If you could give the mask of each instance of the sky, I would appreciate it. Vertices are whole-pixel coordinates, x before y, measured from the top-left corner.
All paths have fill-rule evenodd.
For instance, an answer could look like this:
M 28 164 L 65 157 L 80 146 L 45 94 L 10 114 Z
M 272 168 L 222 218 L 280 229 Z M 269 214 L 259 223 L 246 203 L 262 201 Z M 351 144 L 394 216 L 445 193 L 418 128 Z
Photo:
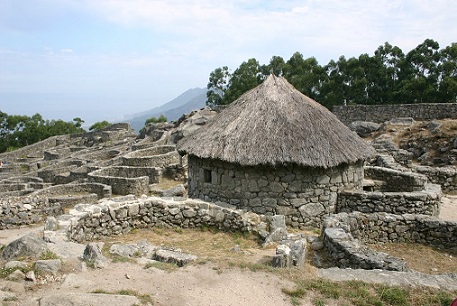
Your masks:
M 282 56 L 286 61 L 297 51 L 306 58 L 314 56 L 322 66 L 342 55 L 348 58 L 365 53 L 372 55 L 377 48 L 387 42 L 400 47 L 405 54 L 428 38 L 436 40 L 442 49 L 457 41 L 457 2 L 453 0 L 301 0 L 213 0 L 0 0 L 0 111 L 12 115 L 32 115 L 39 112 L 45 119 L 60 119 L 70 121 L 77 116 L 90 125 L 97 121 L 122 119 L 123 115 L 141 112 L 164 104 L 190 88 L 206 87 L 210 73 L 218 67 L 227 66 L 233 71 L 244 61 L 255 57 L 261 64 L 267 64 L 272 56 Z

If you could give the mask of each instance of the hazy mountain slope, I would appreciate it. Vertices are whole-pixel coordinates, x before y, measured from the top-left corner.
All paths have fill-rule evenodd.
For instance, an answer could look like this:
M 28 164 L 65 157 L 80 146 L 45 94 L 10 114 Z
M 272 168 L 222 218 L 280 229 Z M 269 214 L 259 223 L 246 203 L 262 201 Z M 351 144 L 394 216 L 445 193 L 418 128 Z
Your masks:
M 169 121 L 176 120 L 183 114 L 188 113 L 195 109 L 199 109 L 205 106 L 206 100 L 206 89 L 202 88 L 194 88 L 186 91 L 174 99 L 161 106 L 145 111 L 128 116 L 121 122 L 126 122 L 130 123 L 131 127 L 138 132 L 143 127 L 146 120 L 152 117 L 159 117 L 162 113 Z

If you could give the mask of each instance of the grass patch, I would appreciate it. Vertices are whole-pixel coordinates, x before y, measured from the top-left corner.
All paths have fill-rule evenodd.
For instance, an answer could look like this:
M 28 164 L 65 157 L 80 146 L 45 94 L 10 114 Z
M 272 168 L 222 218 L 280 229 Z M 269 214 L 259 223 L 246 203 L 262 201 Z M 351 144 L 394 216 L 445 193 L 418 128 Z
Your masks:
M 400 258 L 404 258 L 409 268 L 421 272 L 429 274 L 457 273 L 457 250 L 443 250 L 420 244 L 404 243 L 388 243 L 384 244 L 369 245 L 372 249 L 390 254 L 391 255 Z
M 112 262 L 115 263 L 121 263 L 132 262 L 136 262 L 133 259 L 125 256 L 121 256 L 116 254 L 110 254 L 109 257 L 110 257 Z
M 109 291 L 102 289 L 96 289 L 91 292 L 91 293 L 98 294 L 103 294 L 124 295 L 133 296 L 137 297 L 141 304 L 142 305 L 153 305 L 154 303 L 153 299 L 152 298 L 149 294 L 141 294 L 138 292 L 134 290 L 128 289 L 123 289 L 116 291 Z
M 380 299 L 389 305 L 396 306 L 404 306 L 408 305 L 407 301 L 409 297 L 409 291 L 406 290 L 401 288 L 395 287 L 382 287 L 378 289 L 378 294 Z
M 174 271 L 178 269 L 178 267 L 177 265 L 173 263 L 169 263 L 156 261 L 157 262 L 153 262 L 147 263 L 144 267 L 144 269 L 153 268 L 159 269 L 165 271 L 170 272 Z
M 30 268 L 22 268 L 16 267 L 10 268 L 6 268 L 2 267 L 4 268 L 0 268 L 0 279 L 4 279 L 5 278 L 16 270 L 19 270 L 23 272 L 24 273 L 28 273 L 26 272 L 30 271 Z
M 359 281 L 354 281 L 336 282 L 320 279 L 310 279 L 296 282 L 297 286 L 294 290 L 283 288 L 281 292 L 289 296 L 293 305 L 300 305 L 303 298 L 311 296 L 313 305 L 335 305 L 374 306 L 415 306 L 419 305 L 428 306 L 449 306 L 452 301 L 457 295 L 457 290 L 452 292 L 448 291 L 429 288 L 411 288 L 397 287 L 375 284 L 370 284 Z
M 41 254 L 39 258 L 41 260 L 48 260 L 59 259 L 59 256 L 53 252 L 49 250 L 47 250 Z

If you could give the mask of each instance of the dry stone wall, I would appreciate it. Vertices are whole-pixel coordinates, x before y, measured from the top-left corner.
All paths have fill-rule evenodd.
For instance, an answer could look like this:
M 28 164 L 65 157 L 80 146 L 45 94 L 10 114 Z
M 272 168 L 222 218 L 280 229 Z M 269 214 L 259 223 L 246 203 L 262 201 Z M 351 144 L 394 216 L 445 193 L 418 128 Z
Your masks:
M 43 196 L 50 197 L 57 195 L 78 194 L 84 194 L 91 193 L 96 194 L 98 199 L 107 198 L 111 198 L 112 193 L 111 186 L 98 183 L 81 183 L 77 184 L 69 184 L 52 186 L 35 192 L 34 194 Z
M 142 167 L 164 167 L 170 164 L 176 164 L 180 162 L 180 157 L 174 145 L 168 145 L 166 146 L 160 146 L 134 151 L 129 153 L 122 157 L 122 161 L 123 165 L 127 166 Z
M 166 200 L 154 197 L 145 197 L 140 199 L 133 199 L 129 201 L 118 202 L 114 199 L 98 205 L 77 205 L 70 213 L 72 217 L 68 235 L 70 239 L 79 242 L 95 240 L 104 237 L 126 233 L 135 228 L 145 228 L 157 226 L 179 227 L 183 228 L 214 227 L 225 230 L 242 231 L 252 231 L 263 222 L 261 217 L 255 214 L 221 207 L 210 203 L 194 200 L 178 201 Z
M 457 249 L 457 222 L 446 221 L 433 217 L 423 215 L 409 214 L 398 215 L 386 213 L 379 213 L 367 214 L 359 212 L 334 214 L 324 219 L 322 237 L 330 258 L 336 266 L 347 268 L 375 269 L 379 268 L 402 271 L 406 269 L 404 262 L 399 259 L 388 256 L 384 253 L 378 253 L 364 245 L 386 242 L 397 242 L 418 243 L 448 249 Z
M 285 215 L 287 224 L 294 227 L 301 227 L 313 225 L 320 225 L 322 216 L 334 212 L 337 199 L 337 193 L 346 188 L 361 188 L 363 177 L 363 168 L 361 163 L 353 165 L 345 165 L 329 169 L 317 168 L 306 168 L 297 166 L 283 167 L 245 167 L 220 161 L 205 159 L 200 159 L 194 156 L 189 156 L 188 168 L 189 182 L 189 197 L 198 198 L 208 201 L 219 202 L 260 214 L 273 215 Z
M 30 197 L 9 197 L 6 199 L 0 199 L 0 229 L 16 228 L 22 226 L 36 224 L 44 221 L 47 216 L 56 216 L 64 213 L 60 203 L 50 202 L 47 197 L 39 196 L 32 196 Z
M 448 118 L 457 118 L 457 103 L 423 103 L 419 104 L 403 104 L 381 105 L 342 105 L 334 106 L 332 112 L 337 116 L 339 120 L 348 125 L 352 122 L 359 121 L 364 121 L 380 123 L 396 118 L 409 117 L 419 121 L 432 120 Z
M 457 167 L 442 167 L 442 168 L 423 166 L 416 166 L 414 170 L 428 177 L 429 180 L 433 183 L 441 185 L 443 192 L 453 194 L 457 194 Z
M 136 195 L 149 194 L 149 184 L 158 183 L 160 179 L 162 171 L 161 168 L 130 167 L 122 166 L 114 166 L 97 170 L 90 173 L 88 175 L 90 181 L 112 186 L 112 194 L 123 195 L 133 194 Z
M 396 214 L 403 214 L 407 213 L 416 214 L 421 214 L 433 216 L 438 216 L 440 211 L 441 201 L 441 189 L 439 185 L 433 184 L 426 184 L 422 191 L 408 192 L 368 192 L 360 190 L 347 190 L 343 191 L 338 194 L 337 208 L 337 212 L 347 212 L 358 211 L 366 213 L 385 212 Z
M 408 192 L 419 191 L 423 190 L 425 185 L 427 182 L 427 177 L 421 174 L 396 170 L 383 167 L 371 166 L 365 166 L 364 168 L 365 178 L 381 181 L 383 182 L 382 185 L 378 186 L 382 191 L 396 192 Z

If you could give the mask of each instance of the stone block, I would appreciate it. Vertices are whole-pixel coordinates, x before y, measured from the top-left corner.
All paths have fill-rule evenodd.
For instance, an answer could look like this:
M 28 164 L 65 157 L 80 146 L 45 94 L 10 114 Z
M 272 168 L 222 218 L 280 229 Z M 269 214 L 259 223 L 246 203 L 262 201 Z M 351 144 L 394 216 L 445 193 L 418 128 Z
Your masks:
M 156 251 L 156 252 L 154 256 L 154 259 L 162 262 L 174 263 L 181 267 L 190 262 L 195 261 L 198 257 L 194 255 L 182 253 L 180 252 L 169 250 L 162 250 L 164 249 Z
M 290 248 L 286 245 L 279 245 L 276 249 L 276 253 L 274 257 L 273 256 L 273 261 L 272 263 L 273 267 L 284 268 L 290 268 L 292 264 L 291 252 Z
M 61 269 L 61 260 L 59 259 L 54 259 L 52 260 L 39 260 L 35 262 L 35 269 L 38 274 L 43 275 L 57 275 L 58 273 Z

